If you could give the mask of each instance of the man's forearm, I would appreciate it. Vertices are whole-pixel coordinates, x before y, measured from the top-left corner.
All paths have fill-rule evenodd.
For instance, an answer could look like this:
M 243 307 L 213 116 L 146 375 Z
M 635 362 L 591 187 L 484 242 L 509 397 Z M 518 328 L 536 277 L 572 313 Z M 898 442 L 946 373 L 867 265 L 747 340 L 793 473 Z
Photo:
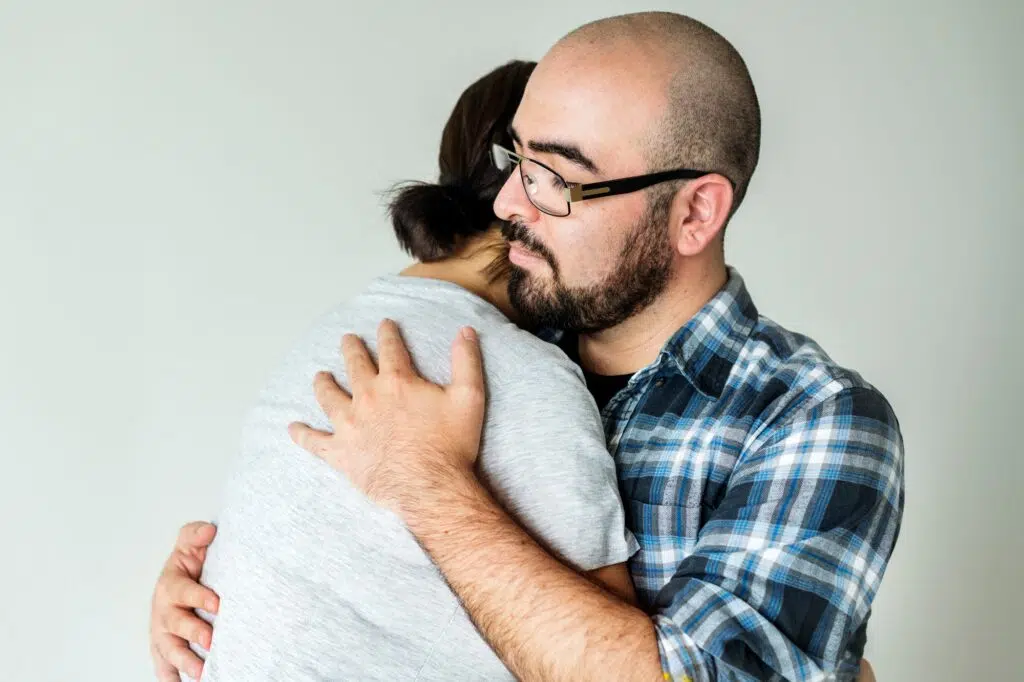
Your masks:
M 605 591 L 546 553 L 498 504 L 473 475 L 436 474 L 427 485 L 421 485 L 409 505 L 403 505 L 405 522 L 438 566 L 489 644 L 520 679 L 559 682 L 614 679 L 653 682 L 663 679 L 654 625 L 646 614 Z

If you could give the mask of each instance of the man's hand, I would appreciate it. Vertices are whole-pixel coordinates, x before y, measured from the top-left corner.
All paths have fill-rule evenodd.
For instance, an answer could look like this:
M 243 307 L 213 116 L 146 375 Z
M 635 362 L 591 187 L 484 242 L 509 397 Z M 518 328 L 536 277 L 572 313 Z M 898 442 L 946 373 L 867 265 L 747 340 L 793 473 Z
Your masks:
M 297 444 L 333 465 L 373 500 L 399 513 L 462 601 L 478 629 L 519 680 L 661 680 L 656 632 L 648 615 L 553 558 L 501 508 L 474 473 L 486 402 L 478 339 L 471 330 L 464 330 L 452 346 L 452 384 L 441 388 L 417 375 L 394 322 L 384 321 L 378 331 L 379 371 L 360 340 L 347 335 L 342 343 L 352 396 L 341 390 L 329 375 L 319 374 L 315 381 L 316 396 L 336 431 L 332 435 L 293 423 L 288 429 Z
M 294 422 L 288 429 L 292 439 L 300 446 L 325 460 L 377 503 L 401 514 L 402 507 L 414 505 L 413 486 L 438 482 L 448 475 L 471 475 L 478 455 L 485 405 L 485 392 L 480 348 L 474 330 L 464 327 L 452 346 L 452 379 L 449 386 L 438 386 L 422 378 L 415 369 L 395 322 L 386 319 L 378 329 L 378 367 L 373 361 L 363 342 L 355 335 L 346 335 L 341 343 L 352 395 L 343 391 L 328 372 L 320 372 L 313 383 L 317 399 L 335 429 L 333 435 Z
M 159 682 L 179 682 L 178 670 L 198 681 L 202 675 L 203 663 L 189 648 L 189 641 L 209 650 L 212 638 L 212 627 L 193 612 L 198 607 L 214 614 L 217 610 L 219 601 L 215 592 L 198 583 L 207 551 L 216 533 L 216 528 L 209 523 L 195 522 L 182 526 L 174 549 L 164 566 L 153 593 L 150 624 L 150 643 L 151 655 Z

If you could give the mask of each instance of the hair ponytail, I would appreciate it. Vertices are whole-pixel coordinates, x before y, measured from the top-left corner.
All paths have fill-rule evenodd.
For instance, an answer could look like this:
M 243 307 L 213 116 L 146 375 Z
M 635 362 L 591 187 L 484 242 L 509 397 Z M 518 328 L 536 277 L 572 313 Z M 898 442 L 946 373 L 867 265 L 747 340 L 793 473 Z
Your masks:
M 486 231 L 496 220 L 492 206 L 505 178 L 493 165 L 490 158 L 492 142 L 510 145 L 506 131 L 523 95 L 527 81 L 535 66 L 533 62 L 514 61 L 497 68 L 475 82 L 461 94 L 443 130 L 439 157 L 440 183 L 411 182 L 395 187 L 391 192 L 387 211 L 397 238 L 403 249 L 416 259 L 426 262 L 439 260 L 452 255 L 462 238 Z
M 404 251 L 424 263 L 448 257 L 456 248 L 459 238 L 472 235 L 481 231 L 481 224 L 487 225 L 494 220 L 489 204 L 482 206 L 480 200 L 472 191 L 458 186 L 416 182 L 395 188 L 387 211 L 397 238 Z

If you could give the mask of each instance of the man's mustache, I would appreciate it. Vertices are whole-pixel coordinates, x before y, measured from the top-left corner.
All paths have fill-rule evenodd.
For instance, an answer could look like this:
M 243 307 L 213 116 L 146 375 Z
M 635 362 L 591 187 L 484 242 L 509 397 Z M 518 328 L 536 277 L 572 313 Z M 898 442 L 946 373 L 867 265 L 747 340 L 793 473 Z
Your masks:
M 540 241 L 535 238 L 525 226 L 518 222 L 503 222 L 501 229 L 503 237 L 509 242 L 517 242 L 525 249 L 543 258 L 551 267 L 557 277 L 558 271 L 556 261 L 553 255 Z

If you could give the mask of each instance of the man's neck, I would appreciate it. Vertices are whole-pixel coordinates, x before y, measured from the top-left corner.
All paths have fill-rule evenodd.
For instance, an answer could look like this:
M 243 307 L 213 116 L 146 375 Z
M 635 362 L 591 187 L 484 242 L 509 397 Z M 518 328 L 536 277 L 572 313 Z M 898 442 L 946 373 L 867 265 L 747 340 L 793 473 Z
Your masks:
M 581 364 L 587 371 L 606 376 L 632 374 L 654 362 L 663 347 L 726 283 L 728 275 L 724 262 L 719 261 L 670 284 L 658 299 L 642 311 L 616 326 L 599 332 L 579 336 L 579 351 Z

